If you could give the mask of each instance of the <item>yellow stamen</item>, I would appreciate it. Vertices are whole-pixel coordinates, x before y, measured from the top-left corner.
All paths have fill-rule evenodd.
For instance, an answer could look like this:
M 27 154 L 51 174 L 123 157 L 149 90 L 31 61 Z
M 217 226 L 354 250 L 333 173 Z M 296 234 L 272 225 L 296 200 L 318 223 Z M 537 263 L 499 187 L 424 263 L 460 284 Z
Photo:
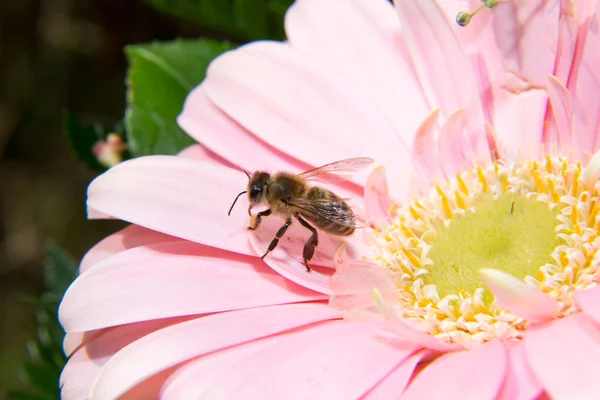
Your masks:
M 443 191 L 438 185 L 436 188 L 438 194 L 441 198 L 443 207 L 444 213 L 447 219 L 451 218 L 452 217 L 452 213 L 448 199 L 448 198 Z
M 481 184 L 482 184 L 482 191 L 483 193 L 487 193 L 488 191 L 488 184 L 481 167 L 477 167 L 477 175 Z

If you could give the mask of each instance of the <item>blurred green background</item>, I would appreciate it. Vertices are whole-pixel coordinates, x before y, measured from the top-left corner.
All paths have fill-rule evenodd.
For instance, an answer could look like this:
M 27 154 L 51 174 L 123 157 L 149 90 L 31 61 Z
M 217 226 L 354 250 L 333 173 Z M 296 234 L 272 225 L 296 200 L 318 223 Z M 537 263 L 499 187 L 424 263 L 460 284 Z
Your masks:
M 27 381 L 24 365 L 36 352 L 35 342 L 48 333 L 39 326 L 52 317 L 66 281 L 55 284 L 46 311 L 40 313 L 39 303 L 50 285 L 44 274 L 48 245 L 55 245 L 70 254 L 76 262 L 94 243 L 124 225 L 114 221 L 87 221 L 84 208 L 86 185 L 97 175 L 80 162 L 69 144 L 63 128 L 64 111 L 83 122 L 111 128 L 122 121 L 126 104 L 126 87 L 127 61 L 123 50 L 125 45 L 160 40 L 206 37 L 237 45 L 254 39 L 283 37 L 283 15 L 291 1 L 287 0 L 0 0 L 0 191 L 0 399 L 8 398 L 9 391 L 28 388 L 32 383 Z M 41 369 L 38 375 L 50 394 L 57 387 L 56 376 Z M 54 249 L 50 254 L 52 263 L 69 263 L 66 255 Z M 55 342 L 60 343 L 60 330 L 50 321 L 57 336 Z M 46 398 L 20 395 L 22 399 Z

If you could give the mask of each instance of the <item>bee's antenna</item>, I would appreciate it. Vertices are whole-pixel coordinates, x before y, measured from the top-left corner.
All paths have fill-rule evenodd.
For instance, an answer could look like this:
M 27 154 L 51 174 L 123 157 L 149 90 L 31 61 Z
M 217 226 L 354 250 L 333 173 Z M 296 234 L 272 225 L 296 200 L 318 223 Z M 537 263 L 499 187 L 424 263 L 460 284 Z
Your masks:
M 242 171 L 247 175 L 248 179 L 250 179 L 251 178 L 249 173 L 245 170 Z
M 244 192 L 240 192 L 236 197 L 234 201 L 229 210 L 228 215 L 229 216 L 233 208 L 239 197 L 243 194 L 247 193 L 247 191 L 242 191 Z

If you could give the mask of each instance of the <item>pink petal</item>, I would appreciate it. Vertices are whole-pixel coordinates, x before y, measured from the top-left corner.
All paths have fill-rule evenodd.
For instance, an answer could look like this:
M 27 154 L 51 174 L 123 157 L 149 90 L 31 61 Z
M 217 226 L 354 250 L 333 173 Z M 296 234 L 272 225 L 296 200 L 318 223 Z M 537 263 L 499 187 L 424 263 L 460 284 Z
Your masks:
M 152 399 L 159 399 L 162 392 L 162 389 L 165 383 L 173 373 L 177 370 L 177 366 L 174 366 L 154 375 L 138 385 L 132 388 L 118 398 L 121 400 L 129 400 Z
M 85 337 L 85 332 L 70 332 L 66 333 L 63 341 L 63 349 L 64 353 L 68 356 L 84 343 Z
M 63 350 L 67 356 L 69 356 L 90 341 L 101 335 L 105 333 L 106 329 L 100 329 L 96 330 L 92 330 L 83 332 L 66 332 L 63 342 Z
M 101 212 L 90 207 L 87 207 L 87 218 L 90 219 L 115 219 L 115 218 L 107 214 Z
M 516 95 L 505 96 L 504 98 L 495 100 L 494 114 L 492 124 L 495 128 L 499 140 L 505 147 L 508 158 L 515 160 L 540 157 L 541 153 L 542 135 L 544 123 L 544 118 L 547 107 L 548 96 L 546 90 L 535 90 L 531 89 Z
M 210 146 L 211 150 L 203 148 L 202 152 L 218 160 L 222 158 L 224 165 L 230 166 L 235 164 L 251 173 L 257 170 L 265 170 L 273 172 L 284 171 L 295 173 L 300 173 L 317 166 L 308 164 L 297 160 L 263 141 L 240 126 L 234 121 L 228 117 L 207 98 L 201 85 L 190 93 L 185 103 L 183 112 L 178 118 L 179 123 L 188 133 L 206 146 Z M 354 197 L 362 188 L 358 185 L 346 182 L 333 182 L 335 192 L 343 197 Z
M 574 84 L 577 80 L 578 74 L 583 52 L 585 45 L 596 0 L 574 0 L 576 1 L 560 2 L 559 26 L 557 52 L 553 74 L 555 76 L 568 87 L 571 94 L 573 94 L 575 89 Z
M 275 343 L 290 334 L 282 334 L 262 339 L 257 340 L 218 351 L 200 357 L 181 366 L 168 380 L 163 387 L 162 398 L 169 399 L 195 399 L 200 398 L 211 385 L 223 375 L 244 359 L 257 352 Z
M 245 254 L 254 254 L 248 242 L 246 229 L 248 217 L 243 203 L 233 210 L 231 216 L 227 216 L 229 206 L 237 194 L 247 187 L 247 177 L 241 172 L 207 163 L 179 157 L 163 156 L 149 156 L 124 162 L 114 167 L 94 180 L 88 188 L 88 206 L 110 215 L 156 231 L 193 241 Z
M 597 372 L 600 368 L 600 332 L 594 328 L 586 317 L 580 314 L 567 317 L 528 331 L 525 337 L 525 353 L 529 364 L 550 397 L 557 399 L 581 399 L 596 398 L 600 390 L 600 383 Z
M 219 156 L 240 167 L 251 171 L 274 168 L 294 172 L 299 172 L 310 169 L 309 165 L 295 159 L 255 136 L 226 115 L 207 98 L 202 84 L 188 95 L 182 112 L 178 118 L 178 124 L 191 136 Z
M 559 21 L 559 8 L 556 2 L 549 2 L 541 0 L 526 2 L 503 2 L 495 7 L 492 12 L 494 21 L 491 26 L 495 29 L 495 36 L 496 44 L 503 58 L 500 65 L 508 72 L 513 74 L 530 84 L 540 87 L 545 87 L 547 74 L 553 71 L 558 43 Z
M 238 255 L 187 242 L 173 242 L 140 247 L 120 253 L 89 269 L 77 278 L 67 291 L 59 310 L 60 321 L 66 331 L 83 331 L 145 320 L 214 312 L 268 305 L 323 300 L 326 296 L 293 284 L 267 267 L 257 258 Z
M 227 114 L 263 140 L 284 152 L 311 165 L 321 165 L 337 160 L 363 155 L 374 158 L 388 167 L 396 194 L 400 195 L 405 192 L 410 162 L 409 150 L 398 137 L 390 125 L 376 108 L 331 71 L 325 68 L 284 44 L 272 42 L 255 42 L 220 56 L 210 66 L 203 87 L 209 98 Z
M 465 351 L 450 353 L 435 360 L 420 373 L 407 388 L 402 397 L 403 400 L 420 399 L 449 398 L 447 399 L 476 400 L 495 399 L 501 388 L 508 362 L 506 350 L 500 341 L 492 341 Z
M 457 109 L 463 109 L 466 132 L 471 136 L 478 136 L 483 137 L 483 114 L 475 77 L 465 50 L 455 35 L 446 18 L 435 1 L 396 1 L 396 7 L 411 54 L 422 85 L 429 102 L 432 107 L 439 105 L 447 115 Z
M 398 398 L 404 391 L 415 371 L 416 366 L 423 358 L 426 353 L 427 352 L 419 351 L 406 359 L 372 389 L 363 399 L 366 400 L 388 400 L 394 398 Z
M 93 265 L 100 262 L 113 255 L 126 250 L 137 247 L 151 244 L 177 241 L 177 238 L 158 232 L 135 225 L 131 225 L 109 236 L 102 240 L 89 250 L 84 256 L 79 267 L 81 274 Z
M 597 112 L 600 107 L 600 69 L 596 67 L 600 64 L 600 55 L 598 51 L 600 40 L 599 18 L 600 14 L 600 1 L 587 1 L 587 5 L 593 9 L 594 14 L 589 22 L 590 30 L 583 26 L 579 27 L 586 35 L 585 39 L 577 40 L 582 52 L 575 85 L 574 106 L 575 119 L 576 145 L 584 161 L 600 147 L 598 140 L 600 130 L 600 113 Z M 585 45 L 581 42 L 585 41 Z
M 498 270 L 484 268 L 479 271 L 482 278 L 488 287 L 494 294 L 495 302 L 501 307 L 527 320 L 542 320 L 549 319 L 555 316 L 559 310 L 558 303 L 551 297 L 538 288 L 531 285 L 513 276 Z
M 600 287 L 597 286 L 590 289 L 584 290 L 579 290 L 574 293 L 574 297 L 578 306 L 582 309 L 583 312 L 598 324 L 600 325 Z
M 187 147 L 177 154 L 180 157 L 194 159 L 196 160 L 215 163 L 214 164 L 226 166 L 230 168 L 235 168 L 235 165 L 229 162 L 229 161 L 210 150 L 204 146 L 199 144 L 195 144 Z
M 486 69 L 491 90 L 491 103 L 483 106 L 493 106 L 490 121 L 497 131 L 499 140 L 507 147 L 508 155 L 515 159 L 523 157 L 539 157 L 539 145 L 541 138 L 534 132 L 542 132 L 547 106 L 547 97 L 545 89 L 547 82 L 547 74 L 553 71 L 558 42 L 558 2 L 549 2 L 538 0 L 523 3 L 514 1 L 500 2 L 491 10 L 482 10 L 468 27 L 458 30 L 471 38 L 470 44 L 475 44 L 482 60 L 477 63 Z M 471 10 L 480 5 L 473 0 L 470 4 Z
M 487 141 L 489 146 L 490 156 L 490 160 L 492 163 L 503 158 L 507 158 L 504 149 L 500 145 L 497 139 L 497 135 L 495 129 L 490 123 L 486 123 L 485 125 Z
M 573 101 L 571 95 L 568 90 L 557 78 L 552 75 L 548 75 L 548 93 L 550 102 L 552 109 L 553 121 L 556 127 L 558 143 L 558 149 L 570 150 L 572 146 L 573 126 Z
M 538 398 L 542 391 L 541 385 L 531 370 L 527 362 L 524 351 L 524 346 L 522 342 L 518 342 L 509 349 L 509 365 L 502 390 L 499 396 L 498 400 L 526 400 Z
M 204 354 L 245 342 L 316 322 L 337 318 L 339 314 L 325 305 L 313 304 L 297 304 L 291 305 L 256 308 L 226 313 L 222 313 L 192 320 L 163 329 L 150 334 L 123 349 L 106 363 L 92 390 L 92 397 L 99 399 L 114 399 L 144 380 L 165 369 Z
M 452 177 L 466 166 L 472 165 L 472 160 L 466 158 L 463 152 L 464 147 L 466 144 L 466 140 L 463 135 L 464 119 L 464 115 L 463 110 L 456 110 L 450 114 L 440 129 L 437 152 L 438 156 L 438 163 L 441 169 L 445 173 L 446 177 Z
M 600 65 L 600 57 L 596 60 L 592 60 L 590 56 L 584 60 L 580 69 L 578 79 L 574 100 L 574 130 L 576 134 L 574 138 L 575 146 L 581 160 L 585 161 L 596 151 L 600 148 L 600 141 L 598 140 L 600 131 L 600 115 L 597 111 L 600 107 L 600 70 L 593 65 Z M 596 41 L 596 50 L 600 45 L 600 36 Z
M 442 176 L 439 160 L 437 156 L 437 150 L 436 141 L 438 136 L 438 132 L 440 128 L 438 122 L 441 109 L 438 108 L 429 114 L 416 131 L 412 148 L 413 158 L 413 163 L 416 171 L 421 179 L 431 180 L 433 177 Z
M 285 23 L 288 40 L 292 47 L 334 72 L 360 93 L 365 100 L 375 105 L 392 124 L 396 133 L 409 145 L 412 141 L 412 136 L 420 122 L 428 114 L 428 107 L 412 67 L 411 61 L 403 42 L 399 21 L 390 2 L 383 0 L 359 0 L 355 1 L 333 0 L 323 0 L 319 1 L 304 0 L 295 2 L 286 15 Z
M 476 80 L 480 100 L 482 107 L 483 117 L 486 122 L 492 119 L 494 102 L 493 95 L 493 88 L 490 81 L 491 78 L 485 61 L 482 55 L 478 53 L 469 54 L 469 60 L 473 68 L 474 76 Z
M 381 331 L 376 324 L 340 322 L 317 326 L 300 334 L 284 338 L 278 343 L 243 360 L 214 384 L 205 394 L 206 398 L 267 399 L 302 398 L 321 399 L 330 399 L 335 398 L 346 399 L 359 398 L 367 392 L 397 365 L 415 351 L 415 347 L 382 335 Z
M 294 220 L 286 234 L 280 241 L 278 246 L 264 258 L 264 262 L 283 276 L 300 285 L 322 293 L 330 293 L 328 282 L 333 271 L 317 267 L 319 266 L 333 267 L 333 255 L 335 250 L 341 243 L 345 243 L 350 257 L 356 259 L 369 256 L 372 252 L 363 236 L 363 229 L 357 229 L 352 236 L 334 236 L 318 230 L 319 243 L 314 257 L 310 264 L 312 271 L 308 273 L 303 263 L 303 249 L 304 245 L 311 235 L 309 231 Z M 284 223 L 283 218 L 269 217 L 263 221 L 259 229 L 250 234 L 250 240 L 257 254 L 261 256 L 265 253 L 276 232 Z
M 391 203 L 386 175 L 385 167 L 379 166 L 370 173 L 365 186 L 364 197 L 365 208 L 368 215 L 375 219 L 384 219 L 387 217 Z
M 107 329 L 94 335 L 83 334 L 94 338 L 84 339 L 85 345 L 71 356 L 62 372 L 60 379 L 61 393 L 62 398 L 67 400 L 74 399 L 85 399 L 89 398 L 91 388 L 103 365 L 116 353 L 131 343 L 148 334 L 165 327 L 185 321 L 188 317 L 148 321 Z

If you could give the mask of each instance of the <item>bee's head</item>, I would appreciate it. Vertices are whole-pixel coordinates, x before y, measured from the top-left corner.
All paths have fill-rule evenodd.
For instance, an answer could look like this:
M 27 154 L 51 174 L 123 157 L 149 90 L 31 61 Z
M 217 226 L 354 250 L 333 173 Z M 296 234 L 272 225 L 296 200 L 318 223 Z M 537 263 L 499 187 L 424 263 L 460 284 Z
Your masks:
M 249 203 L 248 214 L 251 215 L 251 210 L 253 206 L 265 201 L 266 197 L 267 189 L 270 179 L 270 174 L 265 172 L 257 171 L 251 177 L 244 169 L 244 172 L 248 177 L 249 180 L 247 190 L 239 193 L 236 197 L 231 206 L 229 210 L 228 215 L 230 215 L 232 210 L 238 199 L 242 194 L 248 193 Z
M 260 203 L 264 201 L 266 195 L 268 182 L 270 181 L 270 174 L 260 171 L 256 171 L 251 177 L 249 181 L 247 190 L 249 201 L 251 205 L 255 205 Z

